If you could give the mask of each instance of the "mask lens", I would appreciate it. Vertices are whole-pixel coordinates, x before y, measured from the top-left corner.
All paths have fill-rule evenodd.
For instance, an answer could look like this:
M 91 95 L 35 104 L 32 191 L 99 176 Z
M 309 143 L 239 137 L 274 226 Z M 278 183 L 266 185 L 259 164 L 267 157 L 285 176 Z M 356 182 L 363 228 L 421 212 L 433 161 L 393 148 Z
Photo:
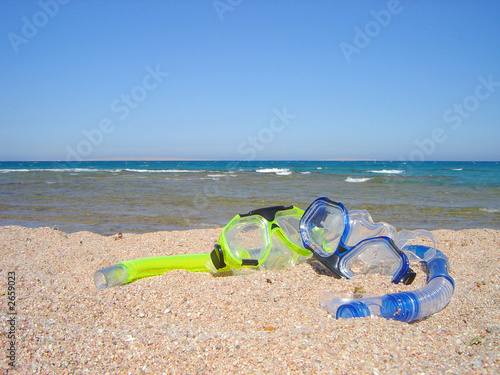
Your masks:
M 377 238 L 364 241 L 357 246 L 343 259 L 341 267 L 346 276 L 351 278 L 357 274 L 377 274 L 390 276 L 394 276 L 400 271 L 403 266 L 401 255 L 394 250 L 387 238 Z
M 260 266 L 263 269 L 272 270 L 270 269 L 276 270 L 283 269 L 296 264 L 306 259 L 302 256 L 301 256 L 290 249 L 276 233 L 275 231 L 271 236 L 272 240 L 272 248 L 269 252 L 265 260 Z
M 395 239 L 397 235 L 397 229 L 386 223 L 374 223 L 368 211 L 364 210 L 349 211 L 350 229 L 346 241 L 347 246 L 355 246 L 363 240 L 376 237 L 388 237 L 392 239 Z
M 283 231 L 287 238 L 293 243 L 298 246 L 302 248 L 303 246 L 302 240 L 299 227 L 300 221 L 300 216 L 295 216 L 287 211 L 281 211 L 276 214 L 276 221 L 279 226 Z M 273 245 L 274 243 L 274 236 L 273 238 Z
M 305 214 L 303 219 L 302 228 L 309 243 L 307 244 L 319 255 L 325 257 L 332 255 L 337 249 L 345 228 L 344 212 L 340 207 L 324 201 L 317 201 L 315 206 L 310 207 L 309 212 Z
M 230 228 L 225 234 L 225 238 L 228 248 L 227 250 L 231 253 L 234 258 L 239 259 L 255 259 L 260 260 L 264 255 L 269 246 L 269 239 L 267 225 L 263 218 L 261 221 L 258 217 L 250 217 L 246 218 L 241 218 L 239 222 Z

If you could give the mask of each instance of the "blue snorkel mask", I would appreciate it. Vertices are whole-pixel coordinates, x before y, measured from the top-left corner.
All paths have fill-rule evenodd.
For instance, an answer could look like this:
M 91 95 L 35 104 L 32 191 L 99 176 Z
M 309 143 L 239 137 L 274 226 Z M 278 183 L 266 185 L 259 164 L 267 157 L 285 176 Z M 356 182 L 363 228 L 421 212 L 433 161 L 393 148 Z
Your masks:
M 326 198 L 319 198 L 312 203 L 305 212 L 300 222 L 300 231 L 305 247 L 313 252 L 315 257 L 338 277 L 351 278 L 358 274 L 366 274 L 375 273 L 383 275 L 392 276 L 392 283 L 398 283 L 411 284 L 415 278 L 415 273 L 410 267 L 408 257 L 396 244 L 394 240 L 398 235 L 395 228 L 385 223 L 374 223 L 367 211 L 354 211 L 350 214 L 342 204 Z

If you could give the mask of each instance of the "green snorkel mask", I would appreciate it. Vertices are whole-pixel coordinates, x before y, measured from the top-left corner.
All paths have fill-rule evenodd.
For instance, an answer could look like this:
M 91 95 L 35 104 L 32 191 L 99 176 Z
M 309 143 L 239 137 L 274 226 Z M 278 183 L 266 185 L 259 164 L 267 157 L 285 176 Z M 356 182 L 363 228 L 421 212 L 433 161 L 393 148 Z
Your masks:
M 274 269 L 282 269 L 306 261 L 306 257 L 312 255 L 310 251 L 303 248 L 299 227 L 300 220 L 304 211 L 293 206 L 276 206 L 254 210 L 246 214 L 236 215 L 224 228 L 212 252 L 199 254 L 165 256 L 145 258 L 121 262 L 109 267 L 97 271 L 94 276 L 94 281 L 97 288 L 101 290 L 113 286 L 129 283 L 140 278 L 159 275 L 172 270 L 181 269 L 193 272 L 221 272 L 232 271 L 236 273 L 242 273 L 249 270 Z
M 206 265 L 214 272 L 232 270 L 237 272 L 248 268 L 270 270 L 282 269 L 306 261 L 306 257 L 312 255 L 310 251 L 303 248 L 299 227 L 300 221 L 304 211 L 294 206 L 276 206 L 255 210 L 243 215 L 236 215 L 224 228 L 211 254 L 211 263 Z

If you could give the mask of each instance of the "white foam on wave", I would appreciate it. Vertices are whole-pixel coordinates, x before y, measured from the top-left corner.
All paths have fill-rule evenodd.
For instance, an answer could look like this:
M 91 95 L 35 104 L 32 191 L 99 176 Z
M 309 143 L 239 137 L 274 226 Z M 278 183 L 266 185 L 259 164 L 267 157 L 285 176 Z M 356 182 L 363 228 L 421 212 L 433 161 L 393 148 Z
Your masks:
M 222 179 L 220 178 L 233 177 L 237 177 L 237 175 L 236 174 L 228 173 L 226 174 L 209 174 L 208 173 L 207 178 L 201 178 L 204 179 L 211 179 L 215 181 Z
M 277 175 L 290 175 L 292 172 L 287 168 L 262 168 L 264 169 L 260 169 L 256 170 L 256 172 L 261 173 L 274 173 Z
M 28 172 L 31 170 L 27 169 L 0 169 L 1 174 L 2 173 L 19 172 Z
M 2 169 L 0 170 L 2 173 L 17 172 L 54 172 L 58 173 L 65 172 L 70 172 L 74 173 L 83 172 L 110 172 L 121 171 L 119 170 L 109 170 L 85 168 L 47 168 L 43 169 L 37 168 L 33 168 L 35 169 Z
M 481 211 L 489 213 L 496 213 L 500 212 L 500 209 L 490 208 L 481 208 L 480 211 Z
M 381 170 L 374 170 L 366 171 L 370 173 L 387 174 L 401 174 L 406 172 L 403 170 L 398 170 L 396 169 L 392 170 L 388 170 L 385 169 Z
M 123 170 L 128 172 L 145 173 L 196 173 L 205 172 L 201 170 L 192 170 L 172 169 L 164 169 L 160 170 L 148 169 L 125 169 Z
M 373 178 L 356 178 L 348 177 L 345 181 L 345 182 L 352 183 L 361 183 L 366 182 L 372 179 Z
M 451 170 L 455 171 L 461 171 L 464 169 L 462 168 L 458 168 L 454 169 Z

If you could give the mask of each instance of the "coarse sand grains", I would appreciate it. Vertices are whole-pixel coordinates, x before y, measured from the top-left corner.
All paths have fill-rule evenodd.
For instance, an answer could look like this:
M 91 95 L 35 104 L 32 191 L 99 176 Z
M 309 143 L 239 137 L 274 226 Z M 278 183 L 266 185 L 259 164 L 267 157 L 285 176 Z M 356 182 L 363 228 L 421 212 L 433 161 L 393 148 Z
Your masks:
M 499 374 L 500 367 L 500 231 L 485 229 L 453 231 L 449 230 L 433 231 L 438 247 L 449 259 L 455 284 L 455 292 L 450 303 L 444 310 L 416 323 L 410 324 L 378 318 L 336 320 L 319 306 L 319 297 L 324 292 L 351 293 L 356 287 L 375 295 L 421 288 L 425 283 L 425 272 L 416 264 L 417 278 L 411 286 L 391 284 L 389 279 L 378 276 L 362 276 L 351 280 L 335 279 L 315 261 L 279 271 L 263 271 L 242 275 L 217 275 L 176 271 L 101 291 L 95 288 L 92 277 L 95 271 L 121 261 L 152 256 L 210 252 L 222 228 L 107 236 L 86 232 L 68 234 L 52 228 L 29 229 L 17 226 L 0 226 L 0 311 L 1 317 L 0 348 L 0 373 L 39 374 L 241 374 L 423 374 Z M 15 293 L 15 306 L 8 304 L 9 290 Z M 8 356 L 14 350 L 15 368 Z M 9 307 L 14 307 L 16 314 L 9 314 Z M 8 338 L 14 333 L 15 344 Z

